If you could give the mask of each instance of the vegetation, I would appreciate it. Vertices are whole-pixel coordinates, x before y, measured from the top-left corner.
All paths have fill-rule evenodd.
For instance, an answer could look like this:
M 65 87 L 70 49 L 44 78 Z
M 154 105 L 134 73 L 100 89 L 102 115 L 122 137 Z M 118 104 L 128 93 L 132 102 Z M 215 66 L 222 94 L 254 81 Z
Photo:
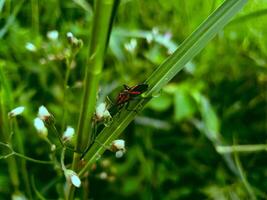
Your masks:
M 79 0 L 58 1 L 52 0 L 41 1 L 1 0 L 0 5 L 0 167 L 0 199 L 162 199 L 166 200 L 183 199 L 267 199 L 265 175 L 265 169 L 267 99 L 266 89 L 267 77 L 267 52 L 266 25 L 267 3 L 263 0 L 252 1 L 240 0 L 187 1 L 183 0 L 145 0 L 132 1 L 122 0 L 97 0 L 93 1 Z M 147 84 L 148 88 L 141 88 L 139 84 Z

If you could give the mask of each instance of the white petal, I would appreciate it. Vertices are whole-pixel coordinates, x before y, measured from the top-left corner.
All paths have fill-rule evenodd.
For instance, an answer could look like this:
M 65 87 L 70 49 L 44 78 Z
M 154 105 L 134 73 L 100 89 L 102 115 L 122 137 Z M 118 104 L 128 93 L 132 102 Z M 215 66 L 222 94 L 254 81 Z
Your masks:
M 70 178 L 72 183 L 75 187 L 80 187 L 81 185 L 81 181 L 79 177 L 75 174 L 72 174 Z
M 41 119 L 37 117 L 37 118 L 34 119 L 34 125 L 36 129 L 38 132 L 38 133 L 43 134 L 41 135 L 46 137 L 48 132 L 46 127 L 45 127 L 44 123 Z
M 24 111 L 25 107 L 21 106 L 19 107 L 18 107 L 12 110 L 7 114 L 11 117 L 13 117 L 19 115 Z
M 101 103 L 97 106 L 96 110 L 96 114 L 98 118 L 102 118 L 104 114 L 104 113 L 106 110 L 106 103 Z
M 125 141 L 121 139 L 117 139 L 119 140 L 114 140 L 112 144 L 115 148 L 120 149 L 125 149 Z
M 73 38 L 74 37 L 72 32 L 68 32 L 67 35 L 68 38 Z
M 38 117 L 42 119 L 42 120 L 46 118 L 51 116 L 51 115 L 48 111 L 45 106 L 44 107 L 43 105 L 39 107 L 38 113 Z
M 120 150 L 116 152 L 115 155 L 116 158 L 121 158 L 124 154 L 125 153 L 121 150 Z
M 70 127 L 72 126 L 67 126 L 67 128 L 65 132 L 63 134 L 63 138 L 64 140 L 68 140 L 72 138 L 75 132 L 74 128 Z
M 35 45 L 31 43 L 27 42 L 29 43 L 26 43 L 25 48 L 28 50 L 33 52 L 37 50 Z
M 108 176 L 106 172 L 102 172 L 99 174 L 99 178 L 102 179 L 107 179 Z
M 57 40 L 58 38 L 59 33 L 58 32 L 57 30 L 53 30 L 48 32 L 47 33 L 47 37 L 51 40 Z

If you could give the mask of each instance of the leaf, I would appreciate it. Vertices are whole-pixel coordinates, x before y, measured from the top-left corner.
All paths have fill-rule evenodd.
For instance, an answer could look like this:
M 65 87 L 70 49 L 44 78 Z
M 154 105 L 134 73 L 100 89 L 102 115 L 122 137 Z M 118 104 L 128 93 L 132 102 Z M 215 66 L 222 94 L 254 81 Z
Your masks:
M 174 96 L 174 117 L 176 121 L 180 121 L 184 119 L 192 117 L 196 110 L 196 105 L 194 100 L 188 92 L 188 91 L 185 90 L 181 88 L 177 88 L 177 89 Z
M 148 106 L 152 109 L 156 111 L 162 112 L 163 111 L 167 111 L 165 110 L 169 109 L 172 104 L 172 100 L 171 96 L 165 93 L 163 93 L 158 97 L 153 98 L 151 101 L 150 101 Z

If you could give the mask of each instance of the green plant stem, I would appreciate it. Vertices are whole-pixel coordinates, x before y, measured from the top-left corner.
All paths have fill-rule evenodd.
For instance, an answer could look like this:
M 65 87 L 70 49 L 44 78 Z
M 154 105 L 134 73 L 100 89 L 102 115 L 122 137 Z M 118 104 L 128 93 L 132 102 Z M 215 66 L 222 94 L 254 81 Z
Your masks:
M 109 34 L 110 30 L 110 25 L 112 22 L 112 15 L 113 7 L 118 0 L 96 0 L 95 3 L 95 9 L 93 23 L 90 45 L 89 52 L 89 57 L 86 68 L 84 84 L 84 90 L 82 102 L 78 124 L 77 133 L 77 139 L 75 147 L 76 151 L 81 152 L 86 149 L 87 145 L 91 143 L 91 129 L 92 125 L 91 122 L 94 115 L 95 108 L 99 82 L 102 69 L 104 61 L 104 57 Z M 72 169 L 75 171 L 77 170 L 77 166 L 80 159 L 80 154 L 74 153 L 72 165 Z M 69 199 L 73 199 L 74 193 L 74 187 L 71 188 L 68 197 Z
M 20 152 L 15 154 L 15 155 L 18 154 L 23 155 L 25 154 L 24 147 L 24 139 L 22 136 L 21 132 L 19 131 L 16 119 L 10 119 L 10 122 L 11 134 L 14 134 L 15 138 L 15 140 L 17 144 L 18 152 Z M 27 171 L 26 160 L 27 159 L 20 159 L 21 170 L 22 174 L 26 189 L 27 193 L 29 197 L 29 199 L 32 199 L 32 193 L 30 184 L 29 175 Z
M 81 109 L 78 125 L 77 134 L 77 138 L 76 149 L 82 152 L 90 141 L 90 137 L 91 121 L 93 117 L 96 103 L 96 99 L 98 90 L 99 81 L 102 70 L 107 39 L 110 21 L 113 5 L 115 0 L 96 0 L 96 5 L 93 24 L 91 38 L 89 54 L 89 58 L 87 63 L 84 84 L 84 90 Z
M 247 179 L 246 175 L 244 171 L 240 160 L 237 152 L 235 152 L 234 155 L 235 162 L 237 167 L 240 174 L 240 176 L 241 180 L 245 187 L 248 193 L 248 195 L 251 197 L 248 199 L 254 200 L 258 199 L 257 198 Z
M 14 155 L 15 156 L 17 156 L 26 160 L 30 160 L 29 161 L 41 164 L 53 164 L 53 162 L 51 161 L 45 161 L 32 158 L 19 153 L 14 151 L 10 145 L 2 142 L 0 142 L 0 146 L 1 145 L 9 149 L 11 153 L 7 154 L 3 156 L 0 156 L 0 158 L 7 158 Z
M 1 120 L 2 118 L 1 123 L 2 125 L 0 126 L 1 132 L 2 133 L 0 137 L 5 141 L 8 142 L 9 138 L 10 131 L 10 127 L 7 125 L 9 124 L 8 122 L 7 111 L 6 111 L 9 107 L 7 103 L 10 98 L 9 87 L 6 81 L 5 80 L 3 69 L 4 63 L 0 63 L 0 90 L 1 94 L 0 95 L 0 102 Z M 17 163 L 14 157 L 8 157 L 7 160 L 8 168 L 11 181 L 12 184 L 15 190 L 18 190 L 20 184 Z
M 4 64 L 2 63 L 3 64 L 0 68 L 0 79 L 3 86 L 3 113 L 5 119 L 5 123 L 8 123 L 6 128 L 6 134 L 10 134 L 11 136 L 15 133 L 16 133 L 14 136 L 16 144 L 17 144 L 18 151 L 22 156 L 25 152 L 24 147 L 24 138 L 20 132 L 17 125 L 16 119 L 7 119 L 7 112 L 5 112 L 5 109 L 12 110 L 10 109 L 14 107 L 13 97 L 12 99 L 10 85 L 6 79 L 3 72 L 3 68 Z M 27 194 L 30 200 L 31 198 L 32 200 L 32 194 L 30 184 L 29 175 L 27 169 L 26 162 L 23 158 L 23 160 L 20 160 L 20 166 L 23 179 Z M 9 136 L 5 136 L 9 138 L 11 137 Z
M 37 34 L 38 34 L 39 30 L 39 11 L 38 0 L 31 0 L 31 8 L 32 14 L 31 12 L 32 16 L 31 15 L 32 19 L 32 28 L 34 33 Z
M 267 145 L 265 144 L 260 144 L 256 145 L 241 145 L 225 146 L 217 146 L 216 149 L 218 153 L 223 153 L 221 154 L 230 153 L 238 152 L 242 153 L 240 152 L 246 153 L 250 153 L 260 151 L 267 151 Z
M 145 95 L 149 97 L 157 94 L 161 89 L 165 85 L 182 69 L 184 68 L 185 64 L 194 58 L 207 44 L 229 21 L 245 4 L 248 0 L 227 0 L 217 9 L 179 46 L 177 50 L 162 63 L 152 74 L 147 80 L 146 82 L 149 86 L 148 90 Z M 112 141 L 116 139 L 134 118 L 136 114 L 135 112 L 130 112 L 125 110 L 121 112 L 120 116 L 115 116 L 113 122 L 110 126 L 103 129 L 96 139 L 97 139 L 98 143 L 94 143 L 84 158 L 88 162 L 85 166 L 79 173 L 80 176 L 84 174 L 95 161 L 102 155 L 105 150 L 105 146 L 108 146 Z M 134 110 L 138 109 L 142 109 L 149 100 L 146 98 L 140 100 L 133 103 L 131 109 Z M 102 145 L 97 144 L 101 143 Z
M 32 176 L 31 179 L 32 184 L 33 188 L 34 191 L 37 197 L 41 200 L 46 200 L 46 198 L 37 190 L 34 178 L 34 176 Z

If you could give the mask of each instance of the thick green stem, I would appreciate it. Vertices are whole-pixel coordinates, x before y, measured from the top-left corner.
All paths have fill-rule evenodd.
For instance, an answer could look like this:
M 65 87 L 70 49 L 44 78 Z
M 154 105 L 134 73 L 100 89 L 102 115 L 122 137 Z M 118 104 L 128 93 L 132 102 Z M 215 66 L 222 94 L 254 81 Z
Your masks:
M 99 82 L 102 69 L 104 61 L 104 57 L 105 53 L 110 30 L 110 25 L 112 22 L 113 7 L 118 0 L 96 0 L 95 3 L 95 8 L 93 24 L 90 44 L 89 53 L 89 57 L 85 71 L 84 90 L 82 102 L 78 124 L 77 133 L 77 140 L 75 148 L 77 152 L 81 152 L 85 150 L 87 145 L 91 143 L 91 134 L 92 124 L 91 122 L 94 115 L 95 108 Z M 80 155 L 78 153 L 74 153 L 72 168 L 75 172 L 77 170 L 77 166 L 80 159 Z M 74 188 L 72 187 L 69 192 L 68 199 L 73 199 L 74 193 Z
M 81 108 L 78 125 L 77 134 L 77 138 L 76 149 L 78 152 L 82 152 L 90 142 L 91 136 L 91 129 L 92 125 L 91 122 L 94 114 L 99 83 L 100 77 L 102 70 L 106 45 L 108 39 L 109 27 L 112 11 L 113 5 L 115 0 L 97 0 L 96 4 L 93 25 L 92 30 L 89 57 L 85 71 L 86 71 L 84 83 L 84 91 Z M 78 159 L 74 159 L 73 165 L 73 169 L 76 169 L 77 160 Z M 78 156 L 73 156 L 75 158 Z

